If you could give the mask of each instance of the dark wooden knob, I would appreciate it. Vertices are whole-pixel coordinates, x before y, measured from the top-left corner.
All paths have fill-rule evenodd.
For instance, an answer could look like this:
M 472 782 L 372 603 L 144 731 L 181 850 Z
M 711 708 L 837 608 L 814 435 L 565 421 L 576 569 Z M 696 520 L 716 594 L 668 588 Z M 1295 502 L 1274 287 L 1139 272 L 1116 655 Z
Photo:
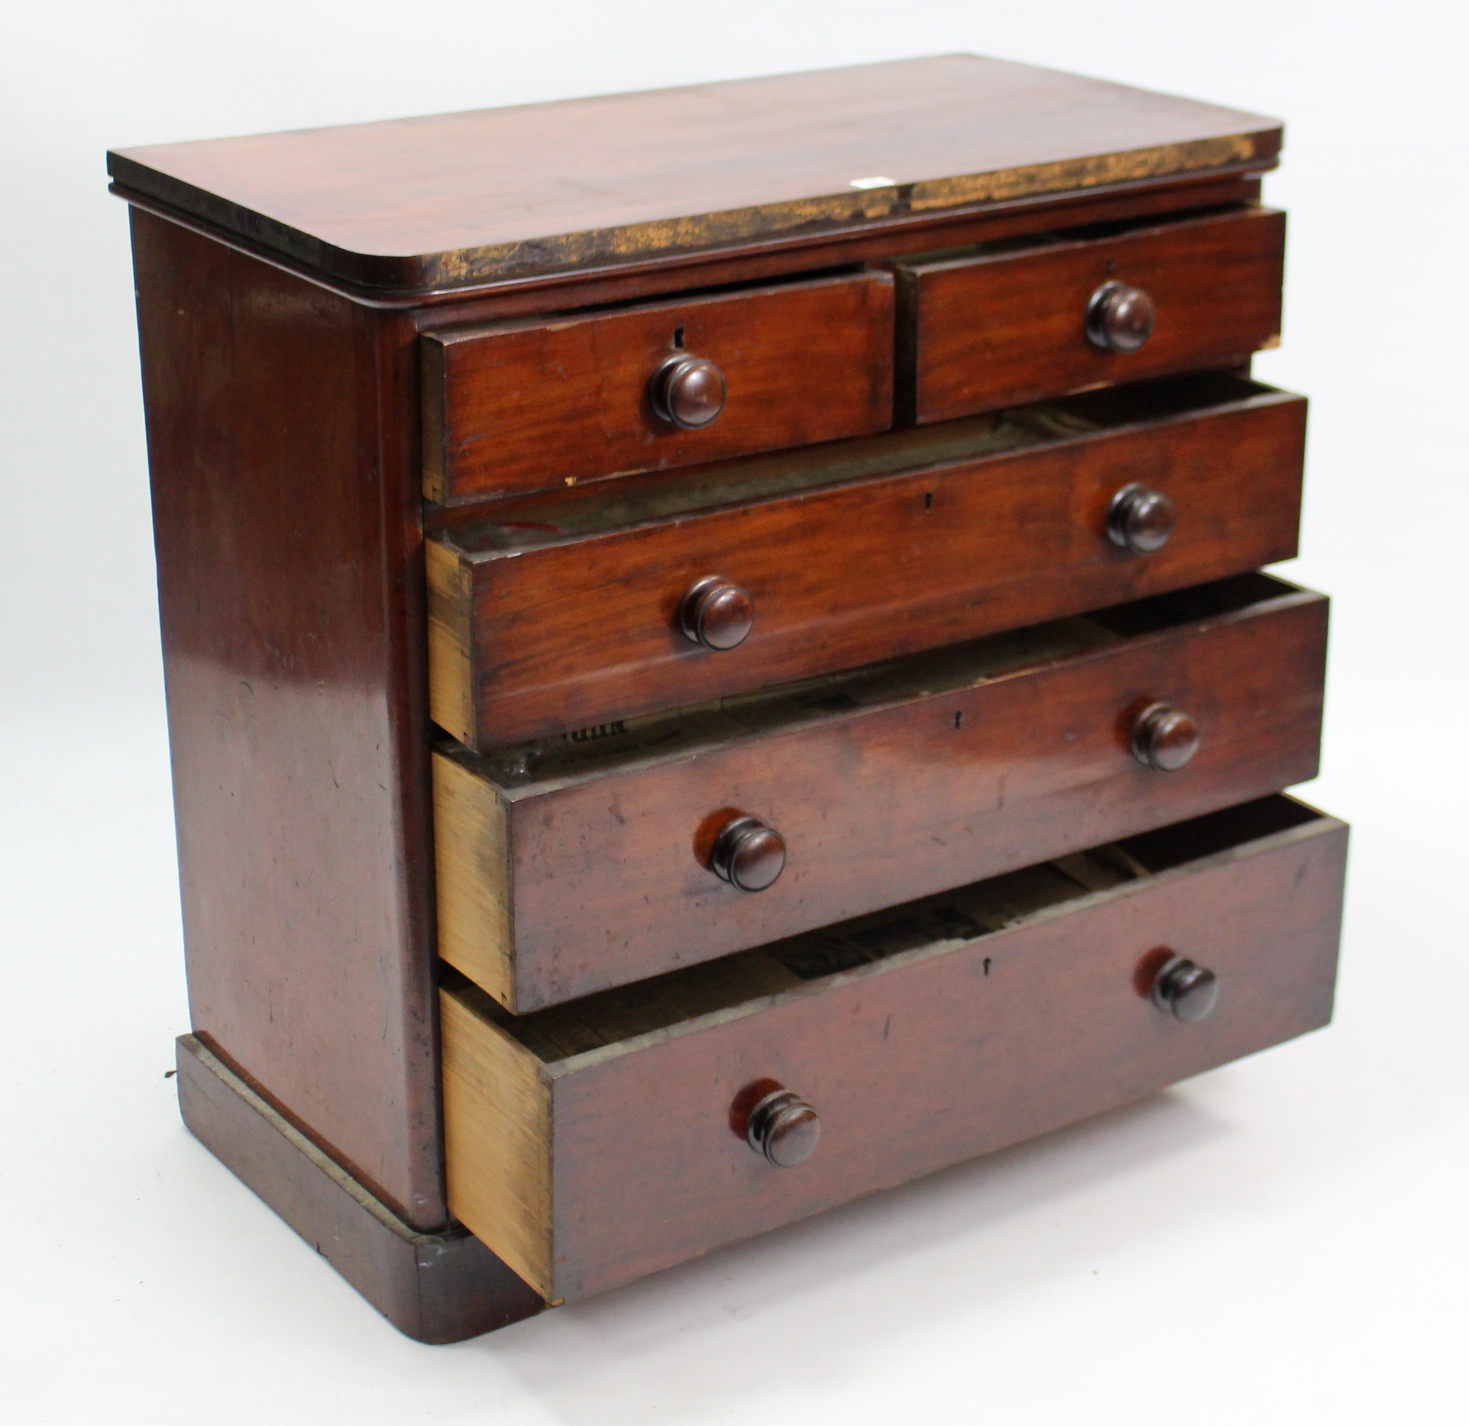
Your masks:
M 703 358 L 684 355 L 669 358 L 650 377 L 649 394 L 652 407 L 659 418 L 672 426 L 692 430 L 707 426 L 718 417 L 726 402 L 727 388 L 724 374 L 716 364 Z
M 732 820 L 721 829 L 712 846 L 710 856 L 711 869 L 724 880 L 744 891 L 757 892 L 768 888 L 780 877 L 786 863 L 786 844 L 779 834 L 753 816 L 740 816 Z
M 1145 344 L 1154 329 L 1156 314 L 1153 300 L 1146 291 L 1119 281 L 1110 281 L 1097 288 L 1090 298 L 1085 317 L 1085 329 L 1088 340 L 1095 346 L 1103 350 L 1121 353 L 1133 352 Z
M 1187 958 L 1175 955 L 1164 963 L 1153 982 L 1152 997 L 1157 1007 L 1169 1011 L 1181 1021 L 1192 1023 L 1203 1019 L 1212 1012 L 1218 1002 L 1219 986 L 1215 973 Z
M 721 651 L 735 648 L 745 640 L 752 628 L 755 612 L 754 600 L 743 588 L 720 576 L 707 576 L 691 586 L 680 603 L 678 619 L 681 630 L 691 641 L 711 650 Z
M 819 1142 L 821 1130 L 819 1116 L 814 1108 L 788 1089 L 777 1088 L 764 1096 L 750 1112 L 746 1137 L 750 1147 L 778 1167 L 794 1167 L 809 1158 Z
M 1131 483 L 1118 490 L 1109 504 L 1106 517 L 1106 531 L 1111 543 L 1135 553 L 1148 554 L 1162 548 L 1170 538 L 1176 524 L 1176 508 L 1168 495 L 1138 483 Z
M 1198 727 L 1188 715 L 1164 703 L 1155 703 L 1143 711 L 1134 724 L 1131 741 L 1133 753 L 1144 765 L 1160 771 L 1174 771 L 1182 768 L 1192 759 L 1199 747 Z

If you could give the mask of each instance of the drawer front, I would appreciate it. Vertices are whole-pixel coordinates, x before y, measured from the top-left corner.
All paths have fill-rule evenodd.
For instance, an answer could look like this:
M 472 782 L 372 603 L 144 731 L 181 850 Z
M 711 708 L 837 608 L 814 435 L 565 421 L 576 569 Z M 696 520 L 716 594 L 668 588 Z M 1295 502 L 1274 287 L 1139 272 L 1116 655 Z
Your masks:
M 432 501 L 454 503 L 562 487 L 582 480 L 682 465 L 883 430 L 892 423 L 893 279 L 886 273 L 861 274 L 646 305 L 426 335 L 422 338 L 425 494 Z M 707 425 L 685 429 L 659 414 L 651 383 L 659 369 L 678 358 L 715 364 L 724 381 L 724 405 Z M 713 401 L 704 368 L 701 406 L 683 408 L 694 420 L 706 417 Z
M 1229 826 L 1204 828 L 1203 844 L 1223 848 L 1138 880 L 1046 908 L 976 938 L 922 944 L 852 970 L 547 1063 L 493 1024 L 472 987 L 443 998 L 443 1038 L 448 1191 L 451 1211 L 549 1299 L 576 1299 L 855 1198 L 1067 1124 L 1325 1024 L 1331 1015 L 1347 828 L 1285 799 L 1269 799 L 1296 811 L 1300 824 L 1250 837 L 1248 813 L 1279 826 L 1280 808 L 1236 809 L 1218 821 L 1242 823 L 1246 839 L 1230 842 Z M 762 1081 L 787 1087 L 817 1108 L 822 1132 L 814 1153 L 796 1167 L 775 1168 L 737 1136 L 743 1108 Z M 1167 951 L 1188 957 L 1217 975 L 1218 1002 L 1208 1017 L 1189 1024 L 1155 1005 L 1149 987 Z M 960 897 L 946 913 L 951 925 L 973 924 L 973 903 Z M 941 903 L 916 919 L 941 924 L 947 909 Z
M 1295 555 L 1307 403 L 1230 377 L 1215 382 L 1238 400 L 920 470 L 902 469 L 843 486 L 788 494 L 507 551 L 477 549 L 474 539 L 451 528 L 429 543 L 431 696 L 433 719 L 468 747 L 502 746 L 937 646 L 1254 569 Z M 753 624 L 742 643 L 722 651 L 702 647 L 680 628 L 679 609 L 696 582 L 717 575 L 744 590 L 753 604 Z M 1107 534 L 1108 507 L 1119 491 L 1136 482 L 1168 495 L 1177 510 L 1174 532 L 1161 548 L 1140 554 L 1113 542 Z M 921 461 L 926 449 L 912 434 L 873 442 L 896 460 Z M 555 505 L 508 515 L 551 526 L 563 518 Z
M 1102 238 L 1072 241 L 1016 252 L 904 264 L 899 270 L 899 409 L 921 424 L 1171 372 L 1237 364 L 1279 339 L 1285 220 L 1278 211 L 1251 209 Z M 1094 296 L 1105 283 L 1121 283 L 1147 293 L 1156 314 L 1152 333 L 1135 351 L 1110 350 L 1088 338 L 1088 313 Z
M 1317 772 L 1328 601 L 1260 575 L 1229 583 L 1265 592 L 1246 606 L 1126 637 L 1083 653 L 992 677 L 961 675 L 959 688 L 884 701 L 884 688 L 856 697 L 819 686 L 809 696 L 816 720 L 774 727 L 757 710 L 727 704 L 719 732 L 662 761 L 632 763 L 498 788 L 471 755 L 435 755 L 440 954 L 514 1011 L 524 1011 L 632 981 L 1296 784 Z M 785 839 L 785 871 L 764 891 L 742 891 L 712 871 L 714 838 L 738 816 L 754 817 Z M 1200 745 L 1187 767 L 1167 772 L 1142 764 L 1131 748 L 1134 725 L 1155 702 L 1181 710 L 1196 722 Z M 629 733 L 655 749 L 682 735 L 680 724 L 657 722 Z M 908 681 L 941 675 L 949 653 L 909 660 Z M 1165 597 L 1187 614 L 1194 591 Z

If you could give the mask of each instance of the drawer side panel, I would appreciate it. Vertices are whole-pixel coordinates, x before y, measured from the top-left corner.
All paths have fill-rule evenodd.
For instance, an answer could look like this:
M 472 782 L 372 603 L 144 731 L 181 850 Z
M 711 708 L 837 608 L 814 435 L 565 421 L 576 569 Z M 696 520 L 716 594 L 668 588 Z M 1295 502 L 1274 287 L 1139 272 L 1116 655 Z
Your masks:
M 439 955 L 512 1009 L 516 1002 L 513 948 L 514 922 L 507 811 L 492 787 L 437 753 L 432 757 Z
M 476 1014 L 452 993 L 440 994 L 447 1191 L 450 1211 L 543 1297 L 551 1301 L 551 1236 L 550 1095 L 534 1056 Z

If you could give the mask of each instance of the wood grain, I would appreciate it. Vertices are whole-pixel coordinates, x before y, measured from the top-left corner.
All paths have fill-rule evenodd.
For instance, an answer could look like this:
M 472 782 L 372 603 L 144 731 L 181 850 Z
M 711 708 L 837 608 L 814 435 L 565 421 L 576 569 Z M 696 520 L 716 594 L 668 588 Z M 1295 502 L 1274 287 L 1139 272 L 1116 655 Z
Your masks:
M 921 425 L 1080 390 L 1186 370 L 1237 365 L 1280 337 L 1285 215 L 1268 209 L 1246 209 L 1096 237 L 1083 231 L 1058 234 L 1056 241 L 965 255 L 907 259 L 899 264 L 900 407 Z M 1157 325 L 1144 346 L 1127 354 L 1097 349 L 1087 341 L 1083 323 L 1090 296 L 1103 282 L 1116 279 L 1147 290 L 1157 309 Z
M 1275 121 L 995 61 L 949 56 L 821 74 L 121 153 L 108 161 L 133 214 L 194 1044 L 185 1065 L 188 1121 L 366 1294 L 426 1341 L 494 1326 L 1057 1123 L 1320 1022 L 1329 1013 L 1333 853 L 1345 830 L 1309 813 L 1230 812 L 1093 853 L 1077 847 L 1311 776 L 1317 742 L 1326 603 L 1267 580 L 1201 584 L 1295 552 L 1302 403 L 1217 375 L 1172 387 L 1129 387 L 1004 417 L 888 434 L 896 348 L 920 384 L 923 283 L 947 281 L 953 244 L 1020 240 L 1053 262 L 1143 263 L 1148 234 L 1070 230 L 1117 220 L 1189 237 L 1201 205 L 1252 203 L 1281 143 Z M 813 1177 L 777 1176 L 730 1131 L 733 1096 L 772 1072 L 820 1105 L 829 1133 Z M 1186 1041 L 1118 986 L 1165 934 L 1222 971 L 1230 1020 Z M 795 847 L 786 877 L 759 897 L 735 892 L 704 865 L 712 829 L 734 809 L 766 815 Z M 664 432 L 645 409 L 647 373 L 674 349 L 720 363 L 731 402 L 704 431 Z M 674 640 L 672 608 L 690 581 L 755 578 L 755 634 L 718 656 Z M 1143 561 L 1098 542 L 1112 489 L 1140 477 L 1189 502 L 1172 543 Z M 1205 741 L 1190 767 L 1164 778 L 1129 759 L 1128 720 L 1156 697 L 1187 703 Z M 1019 247 L 964 255 L 965 270 L 1007 262 L 1006 294 L 1060 301 L 1059 267 L 1032 282 Z M 853 921 L 856 912 L 1055 853 L 1055 863 Z M 923 251 L 905 266 L 912 330 L 894 329 L 892 277 L 860 268 Z M 1195 311 L 1188 365 L 1242 359 Z M 428 750 L 430 710 L 442 728 L 489 751 Z M 1052 361 L 1040 390 L 1099 385 Z M 1235 272 L 1236 238 L 1189 260 Z M 1047 366 L 1029 348 L 1007 365 L 1013 383 Z M 995 632 L 1159 593 L 1081 620 Z M 491 994 L 433 962 L 435 944 Z
M 441 996 L 441 1022 L 445 1132 L 456 1148 L 446 1158 L 447 1179 L 456 1217 L 481 1224 L 487 1231 L 476 1233 L 506 1264 L 550 1302 L 559 1295 L 552 1291 L 551 1184 L 550 1172 L 551 1108 L 549 1087 L 536 1058 L 496 1026 L 480 1024 L 461 1001 Z
M 1093 891 L 1054 868 L 1039 868 L 762 951 L 817 975 L 805 984 L 540 1061 L 551 1096 L 551 1243 L 536 1271 L 548 1296 L 572 1301 L 838 1204 L 1086 1117 L 1327 1023 L 1331 1015 L 1347 831 L 1342 824 L 1279 798 L 1179 828 L 1189 861 L 1163 855 L 1160 871 L 1118 884 L 1102 865 Z M 744 1086 L 766 1077 L 788 1086 L 819 1108 L 824 1136 L 814 1156 L 795 1170 L 773 1169 L 730 1130 L 730 1107 Z M 1224 991 L 1212 1017 L 1188 1026 L 1159 1011 L 1136 988 L 1140 965 L 1162 945 L 1215 969 Z M 501 1257 L 503 1225 L 470 1196 L 478 1158 L 502 1131 L 486 1113 L 452 1113 L 447 1136 L 452 1208 Z M 444 992 L 446 1060 L 515 1032 L 471 986 Z
M 783 238 L 1026 196 L 1273 161 L 1282 140 L 1277 120 L 1040 69 L 967 55 L 949 56 L 425 118 L 121 150 L 108 154 L 108 172 L 121 184 L 341 279 L 373 287 L 430 290 L 523 275 L 562 272 L 611 259 L 668 256 L 721 244 Z M 891 182 L 859 188 L 853 182 L 881 177 Z
M 255 241 L 115 183 L 108 190 L 134 206 L 251 256 L 262 257 L 374 308 L 410 312 L 425 330 L 501 319 L 822 272 L 867 264 L 875 266 L 895 257 L 1083 223 L 1131 220 L 1150 214 L 1260 203 L 1263 169 L 1275 166 L 1272 159 L 1190 174 L 1138 178 L 1075 191 L 1022 196 L 928 214 L 895 213 L 857 229 L 790 233 L 776 244 L 756 238 L 702 250 L 651 256 L 612 257 L 569 272 L 523 275 L 434 290 L 371 288 L 335 277 Z
M 569 485 L 591 478 L 687 464 L 884 430 L 892 423 L 893 279 L 885 273 L 868 273 L 705 296 L 694 296 L 612 312 L 597 312 L 426 335 L 424 493 L 435 502 L 456 503 Z M 729 393 L 722 415 L 700 430 L 681 430 L 657 419 L 648 399 L 648 382 L 654 370 L 678 351 L 714 361 L 725 373 Z
M 403 315 L 374 312 L 163 220 L 133 211 L 133 237 L 191 1021 L 297 1117 L 340 1163 L 418 1230 L 444 1226 L 432 961 L 432 894 L 422 542 L 414 449 L 415 331 Z
M 486 758 L 450 748 L 436 754 L 480 778 L 508 809 L 512 896 L 513 1010 L 519 1013 L 631 981 L 1292 785 L 1316 775 L 1328 601 L 1273 579 L 1254 575 L 1109 611 L 761 694 L 611 726 L 586 735 Z M 756 895 L 722 882 L 706 865 L 711 829 L 738 813 L 756 816 L 786 839 L 787 865 L 779 881 Z M 1166 774 L 1140 765 L 1130 750 L 1131 719 L 1158 700 L 1187 711 L 1201 730 L 1202 748 L 1186 769 Z M 440 862 L 456 875 L 480 854 L 469 847 Z M 440 879 L 440 895 L 474 895 Z M 458 947 L 444 942 L 440 954 L 457 965 Z
M 503 1001 L 514 998 L 512 871 L 507 809 L 493 786 L 447 758 L 436 757 L 433 764 L 439 952 Z
M 516 502 L 443 521 L 430 540 L 429 576 L 437 622 L 430 648 L 437 722 L 466 745 L 488 749 L 953 642 L 1240 572 L 1295 555 L 1305 428 L 1305 401 L 1237 378 L 1214 375 L 1097 394 L 1004 421 L 906 432 L 701 470 L 676 482 L 649 476 L 551 500 Z M 713 573 L 732 579 L 754 597 L 754 631 L 737 649 L 712 653 L 689 642 L 677 629 L 678 603 L 694 580 Z M 1177 530 L 1164 549 L 1144 557 L 1121 551 L 1105 537 L 1105 510 L 1115 491 L 1136 479 L 1167 493 L 1179 508 Z M 465 675 L 473 685 L 472 716 L 464 708 Z

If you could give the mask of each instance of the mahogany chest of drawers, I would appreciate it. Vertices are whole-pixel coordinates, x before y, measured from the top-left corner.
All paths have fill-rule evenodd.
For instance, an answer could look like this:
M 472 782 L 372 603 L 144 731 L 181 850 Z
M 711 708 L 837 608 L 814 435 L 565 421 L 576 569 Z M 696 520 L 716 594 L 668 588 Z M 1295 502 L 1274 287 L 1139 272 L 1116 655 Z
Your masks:
M 1279 340 L 1285 218 L 1259 202 L 1282 130 L 1260 117 L 988 59 L 950 56 L 699 88 L 118 152 L 109 171 L 131 206 L 193 1031 L 179 1040 L 180 1102 L 191 1129 L 404 1331 L 429 1342 L 467 1337 L 1096 1112 L 1327 1023 L 1331 1015 L 1347 828 L 1283 793 L 1317 768 L 1328 602 L 1260 570 L 1296 553 L 1306 403 L 1250 379 L 1251 354 Z

